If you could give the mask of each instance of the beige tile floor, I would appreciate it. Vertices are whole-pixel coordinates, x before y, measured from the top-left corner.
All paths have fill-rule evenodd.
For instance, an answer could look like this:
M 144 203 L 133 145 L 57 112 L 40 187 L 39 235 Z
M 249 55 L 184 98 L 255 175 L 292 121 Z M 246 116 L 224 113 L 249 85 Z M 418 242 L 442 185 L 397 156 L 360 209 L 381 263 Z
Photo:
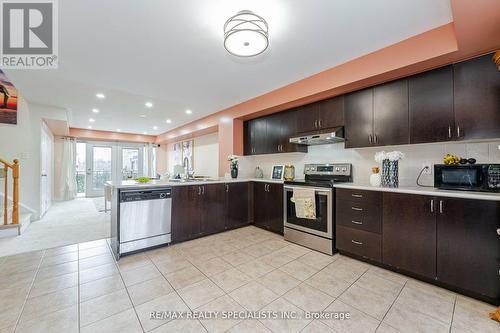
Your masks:
M 327 256 L 287 242 L 278 236 L 254 227 L 246 227 L 240 229 L 123 258 L 117 263 L 113 260 L 106 240 L 101 240 L 0 258 L 0 333 L 15 332 L 231 332 L 442 332 L 500 332 L 500 324 L 490 320 L 487 313 L 495 307 L 340 255 Z M 151 311 L 200 311 L 292 311 L 300 316 L 307 312 L 348 312 L 352 318 L 343 320 L 298 318 L 294 319 L 199 319 L 150 320 Z

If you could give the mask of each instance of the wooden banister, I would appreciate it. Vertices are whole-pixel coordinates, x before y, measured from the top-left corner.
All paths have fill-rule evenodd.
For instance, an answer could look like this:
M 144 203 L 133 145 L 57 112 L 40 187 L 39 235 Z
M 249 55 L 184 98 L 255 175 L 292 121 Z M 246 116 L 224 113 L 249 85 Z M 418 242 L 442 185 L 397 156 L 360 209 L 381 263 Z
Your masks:
M 12 170 L 13 186 L 13 199 L 12 220 L 12 224 L 19 224 L 19 162 L 16 158 L 12 164 L 0 159 L 0 163 L 5 167 L 3 169 L 5 182 L 4 187 L 4 225 L 8 225 L 8 170 L 10 169 Z

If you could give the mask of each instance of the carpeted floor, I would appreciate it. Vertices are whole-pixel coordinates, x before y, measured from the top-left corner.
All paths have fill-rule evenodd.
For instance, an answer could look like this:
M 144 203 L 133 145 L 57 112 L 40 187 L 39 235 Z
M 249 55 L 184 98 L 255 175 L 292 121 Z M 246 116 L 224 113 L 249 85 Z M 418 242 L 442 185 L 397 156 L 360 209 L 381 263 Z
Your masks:
M 25 252 L 50 248 L 105 238 L 109 238 L 110 230 L 110 213 L 98 212 L 93 198 L 80 198 L 75 200 L 63 202 L 55 202 L 43 218 L 32 223 L 22 235 L 17 237 L 7 238 L 0 239 L 0 257 Z

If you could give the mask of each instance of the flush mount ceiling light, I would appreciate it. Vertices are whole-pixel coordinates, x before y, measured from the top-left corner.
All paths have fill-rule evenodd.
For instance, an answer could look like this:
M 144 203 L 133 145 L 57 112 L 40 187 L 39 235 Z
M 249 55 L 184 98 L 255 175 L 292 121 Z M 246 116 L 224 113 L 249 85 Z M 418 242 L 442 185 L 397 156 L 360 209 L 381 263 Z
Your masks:
M 153 107 L 153 103 L 151 102 L 146 102 L 145 105 L 147 108 L 152 108 Z
M 228 19 L 224 26 L 224 47 L 232 55 L 243 57 L 249 57 L 257 55 L 265 51 L 269 44 L 268 26 L 266 21 L 263 18 L 248 10 L 243 10 Z
M 96 96 L 98 99 L 104 99 L 105 97 L 105 95 L 101 93 L 97 93 Z
M 172 120 L 171 119 L 167 119 L 166 122 L 168 124 L 172 123 Z
M 93 111 L 92 112 L 97 114 L 97 113 L 101 112 L 97 109 L 95 108 L 91 110 Z

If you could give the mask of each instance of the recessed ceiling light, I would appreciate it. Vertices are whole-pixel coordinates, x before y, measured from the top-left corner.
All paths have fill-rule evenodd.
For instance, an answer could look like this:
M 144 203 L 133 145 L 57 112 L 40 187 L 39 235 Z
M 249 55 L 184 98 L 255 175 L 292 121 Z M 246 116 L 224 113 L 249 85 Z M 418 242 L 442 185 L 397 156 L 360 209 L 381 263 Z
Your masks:
M 143 135 L 147 135 L 149 133 L 147 132 L 143 132 Z
M 158 130 L 158 126 L 153 126 L 153 130 Z
M 184 112 L 189 115 L 192 114 L 192 111 L 189 109 Z
M 189 131 L 187 130 L 181 130 L 181 134 L 183 134 L 184 135 L 189 133 Z
M 90 117 L 89 122 L 94 123 L 95 121 L 95 119 L 91 118 Z
M 166 122 L 168 124 L 172 123 L 172 120 L 171 119 L 167 119 Z
M 141 114 L 140 117 L 142 118 L 146 118 L 146 115 L 145 114 Z
M 90 125 L 86 128 L 91 129 L 92 129 L 92 125 L 91 127 Z
M 152 108 L 153 107 L 153 103 L 151 102 L 146 102 L 145 105 L 147 108 Z
M 118 129 L 115 131 L 120 132 L 121 132 L 121 129 Z
M 92 112 L 97 114 L 98 113 L 100 112 L 98 109 L 94 108 L 93 107 Z
M 97 93 L 96 96 L 98 99 L 104 99 L 105 97 L 105 95 L 101 93 Z

